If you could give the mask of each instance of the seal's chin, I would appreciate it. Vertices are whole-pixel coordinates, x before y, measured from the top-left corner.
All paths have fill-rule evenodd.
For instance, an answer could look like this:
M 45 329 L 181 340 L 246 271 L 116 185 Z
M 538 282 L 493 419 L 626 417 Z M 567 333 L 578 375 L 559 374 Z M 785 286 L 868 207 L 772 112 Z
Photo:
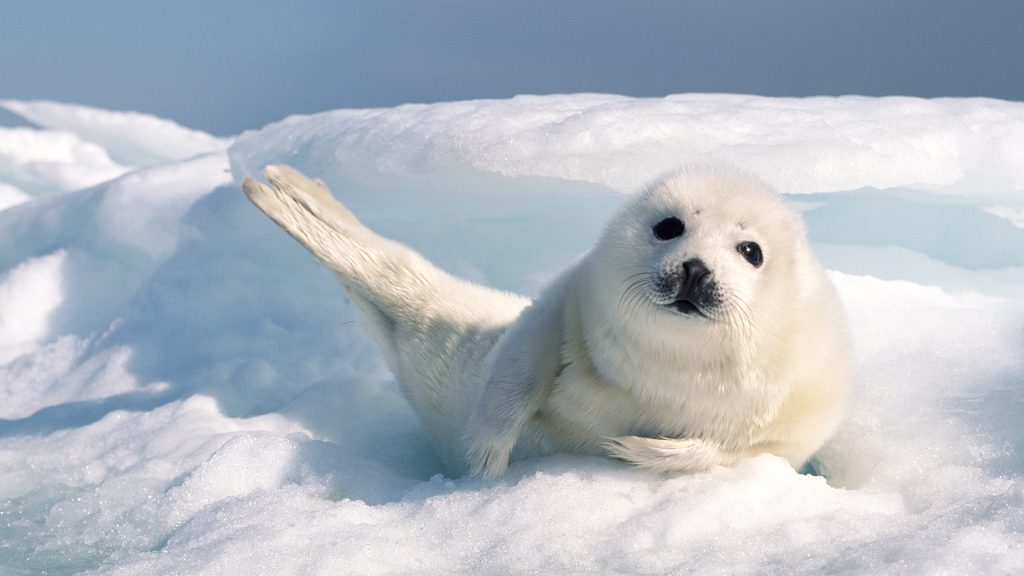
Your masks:
M 691 316 L 699 316 L 705 318 L 709 318 L 698 306 L 688 299 L 680 299 L 671 303 L 670 306 L 671 307 L 678 312 L 684 315 Z

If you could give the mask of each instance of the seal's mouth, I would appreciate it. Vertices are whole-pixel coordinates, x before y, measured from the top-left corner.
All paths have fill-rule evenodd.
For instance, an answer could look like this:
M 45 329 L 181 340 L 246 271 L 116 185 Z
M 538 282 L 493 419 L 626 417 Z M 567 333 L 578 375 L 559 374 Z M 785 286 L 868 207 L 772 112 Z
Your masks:
M 669 305 L 676 310 L 676 311 L 685 315 L 694 315 L 707 318 L 707 315 L 691 301 L 685 298 L 674 301 Z

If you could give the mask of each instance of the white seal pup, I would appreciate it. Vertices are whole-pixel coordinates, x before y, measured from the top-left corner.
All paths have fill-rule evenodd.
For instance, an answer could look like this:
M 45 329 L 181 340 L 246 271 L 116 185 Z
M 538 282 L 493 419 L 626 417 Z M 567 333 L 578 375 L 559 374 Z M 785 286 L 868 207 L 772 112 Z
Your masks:
M 566 451 L 608 455 L 658 471 L 699 471 L 761 453 L 774 453 L 799 468 L 830 436 L 842 416 L 848 382 L 848 346 L 844 313 L 834 288 L 808 246 L 802 221 L 763 181 L 728 168 L 690 168 L 662 179 L 629 200 L 611 220 L 594 248 L 556 278 L 535 301 L 462 281 L 438 269 L 409 247 L 374 234 L 333 198 L 326 186 L 282 165 L 266 167 L 270 187 L 247 178 L 242 189 L 251 200 L 330 269 L 356 305 L 404 393 L 425 424 L 451 476 L 477 472 L 493 478 L 503 474 L 510 460 Z

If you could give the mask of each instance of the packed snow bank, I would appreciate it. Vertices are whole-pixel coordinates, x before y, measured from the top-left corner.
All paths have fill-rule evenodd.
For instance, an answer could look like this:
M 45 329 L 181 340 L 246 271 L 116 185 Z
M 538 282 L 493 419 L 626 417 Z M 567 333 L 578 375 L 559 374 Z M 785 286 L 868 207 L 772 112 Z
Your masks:
M 0 277 L 0 366 L 30 350 L 46 337 L 50 315 L 61 304 L 63 288 L 61 269 L 66 254 L 63 250 L 50 255 L 29 259 Z
M 70 574 L 599 573 L 1018 573 L 1024 570 L 1024 358 L 1024 231 L 1005 216 L 1024 208 L 1019 144 L 1024 104 L 992 101 L 834 98 L 801 100 L 701 95 L 649 100 L 583 95 L 341 111 L 289 119 L 239 137 L 226 155 L 217 149 L 139 169 L 93 187 L 30 200 L 0 213 L 0 413 L 0 573 Z M 623 194 L 676 164 L 709 157 L 734 161 L 765 174 L 786 192 L 828 192 L 793 197 L 847 305 L 855 341 L 856 389 L 848 420 L 814 465 L 819 475 L 799 474 L 771 455 L 697 475 L 663 477 L 600 458 L 566 455 L 516 463 L 500 482 L 445 478 L 422 429 L 329 273 L 241 196 L 236 182 L 271 162 L 287 162 L 326 180 L 368 225 L 414 246 L 449 270 L 478 281 L 530 293 L 590 244 Z M 133 125 L 95 121 L 116 132 L 89 142 L 124 143 Z M 146 137 L 155 141 L 176 128 L 158 124 Z M 13 160 L 7 174 L 26 168 Z
M 218 138 L 203 132 L 183 127 L 169 120 L 134 112 L 117 112 L 84 106 L 45 101 L 0 100 L 0 107 L 18 115 L 39 127 L 54 131 L 72 133 L 83 139 L 103 147 L 113 160 L 126 166 L 139 167 L 188 158 L 193 156 L 226 149 L 231 139 Z
M 7 208 L 26 202 L 30 199 L 30 196 L 25 193 L 14 186 L 8 184 L 0 183 L 0 212 Z
M 392 109 L 344 110 L 289 118 L 243 137 L 232 153 L 235 173 L 254 173 L 269 160 L 295 158 L 314 172 L 337 178 L 356 178 L 366 183 L 403 176 L 420 185 L 431 179 L 447 181 L 466 170 L 512 177 L 535 176 L 600 184 L 622 192 L 632 192 L 656 176 L 685 162 L 723 160 L 748 168 L 788 193 L 831 192 L 867 187 L 888 188 L 904 186 L 962 194 L 1017 198 L 1024 187 L 1024 103 L 979 99 L 864 98 L 851 96 L 792 99 L 733 95 L 687 94 L 655 100 L 602 95 L 522 96 L 507 100 L 400 106 Z M 608 161 L 613 149 L 617 161 Z
M 32 195 L 43 195 L 91 186 L 123 174 L 129 169 L 112 160 L 106 150 L 71 133 L 39 130 L 30 128 L 0 128 L 0 177 L 8 188 L 15 187 Z
M 20 116 L 40 128 L 20 127 L 0 127 L 0 209 L 20 202 L 22 195 L 39 196 L 94 186 L 123 175 L 134 169 L 224 151 L 232 141 L 182 127 L 170 121 L 139 113 L 109 111 L 82 106 L 43 101 L 0 100 L 0 107 Z

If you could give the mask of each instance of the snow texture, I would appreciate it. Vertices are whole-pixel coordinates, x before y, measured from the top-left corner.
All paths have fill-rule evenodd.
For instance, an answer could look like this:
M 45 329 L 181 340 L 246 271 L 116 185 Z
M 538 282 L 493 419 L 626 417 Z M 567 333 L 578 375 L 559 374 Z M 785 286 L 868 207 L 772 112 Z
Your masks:
M 660 99 L 569 95 L 327 112 L 291 118 L 224 140 L 144 115 L 47 102 L 0 101 L 36 127 L 0 128 L 0 574 L 306 574 L 711 573 L 1014 574 L 1024 572 L 1024 257 L 1024 104 L 984 99 L 838 98 L 776 99 L 729 95 L 679 95 Z M 832 441 L 802 473 L 770 455 L 700 474 L 663 476 L 592 456 L 562 455 L 520 462 L 500 481 L 445 477 L 424 432 L 330 274 L 241 196 L 237 182 L 272 162 L 285 162 L 325 180 L 369 226 L 413 246 L 454 274 L 531 295 L 590 244 L 623 195 L 682 163 L 710 160 L 739 163 L 791 195 L 848 308 L 854 338 L 855 392 L 848 418 Z

